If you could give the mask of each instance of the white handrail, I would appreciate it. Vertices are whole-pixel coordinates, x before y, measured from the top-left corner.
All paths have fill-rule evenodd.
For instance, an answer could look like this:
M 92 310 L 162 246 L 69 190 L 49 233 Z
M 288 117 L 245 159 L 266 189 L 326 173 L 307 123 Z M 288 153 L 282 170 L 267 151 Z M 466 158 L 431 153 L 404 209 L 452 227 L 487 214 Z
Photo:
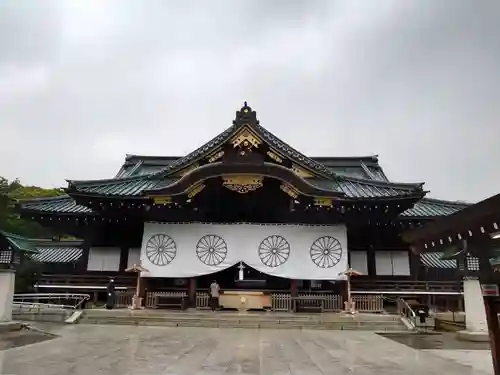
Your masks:
M 14 305 L 34 307 L 64 308 L 73 309 L 79 309 L 85 301 L 90 300 L 90 295 L 86 294 L 70 293 L 27 293 L 25 294 L 15 294 L 13 300 Z M 74 304 L 56 303 L 55 302 L 69 301 L 74 301 Z

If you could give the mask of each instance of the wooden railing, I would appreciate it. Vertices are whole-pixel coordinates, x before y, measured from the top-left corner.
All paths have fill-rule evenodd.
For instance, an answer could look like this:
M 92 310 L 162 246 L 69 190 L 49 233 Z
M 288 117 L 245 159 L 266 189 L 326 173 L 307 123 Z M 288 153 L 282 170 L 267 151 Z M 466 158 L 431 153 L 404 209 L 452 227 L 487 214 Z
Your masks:
M 352 299 L 355 304 L 355 310 L 361 312 L 368 312 L 375 313 L 384 311 L 383 301 L 383 297 L 380 295 L 352 295 Z
M 271 309 L 274 311 L 290 311 L 291 309 L 291 294 L 289 293 L 272 293 L 271 296 Z
M 149 308 L 156 308 L 157 306 L 158 297 L 172 297 L 187 298 L 187 293 L 185 292 L 148 292 L 147 295 L 146 302 L 145 306 Z
M 199 309 L 208 309 L 210 308 L 209 303 L 209 294 L 206 292 L 197 292 L 196 295 L 196 308 Z
M 365 280 L 352 278 L 351 287 L 353 291 L 408 291 L 418 291 L 451 292 L 456 292 L 460 291 L 460 284 L 455 281 L 425 281 L 403 280 Z
M 116 302 L 115 306 L 118 308 L 126 308 L 132 305 L 132 300 L 134 293 L 135 292 L 123 292 L 119 291 L 117 292 L 116 293 Z

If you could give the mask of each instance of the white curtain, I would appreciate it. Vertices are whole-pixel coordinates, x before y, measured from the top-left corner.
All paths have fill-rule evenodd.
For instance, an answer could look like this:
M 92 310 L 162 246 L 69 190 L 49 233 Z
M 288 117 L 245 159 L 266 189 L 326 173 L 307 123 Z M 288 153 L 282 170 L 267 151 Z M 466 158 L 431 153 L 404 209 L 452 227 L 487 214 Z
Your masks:
M 393 271 L 393 275 L 396 276 L 410 276 L 410 272 L 409 255 L 408 251 L 396 251 L 392 253 Z
M 111 271 L 115 272 L 119 271 L 121 251 L 120 248 L 114 247 L 91 247 L 89 253 L 89 257 L 87 267 L 87 271 Z
M 139 248 L 129 248 L 127 266 L 127 268 L 129 268 L 133 267 L 134 264 L 139 265 L 141 261 L 140 262 L 141 249 Z
M 377 275 L 384 276 L 409 276 L 410 274 L 409 256 L 407 251 L 375 251 L 376 269 Z
M 358 271 L 364 275 L 368 275 L 368 270 L 367 251 L 351 251 L 349 252 L 350 260 L 350 267 L 357 271 Z
M 145 223 L 141 252 L 141 262 L 148 271 L 141 275 L 147 277 L 158 277 L 181 278 L 209 274 L 225 269 L 241 262 L 263 273 L 285 278 L 315 280 L 334 280 L 346 278 L 341 274 L 347 267 L 347 243 L 345 226 L 266 225 L 252 224 L 175 224 Z

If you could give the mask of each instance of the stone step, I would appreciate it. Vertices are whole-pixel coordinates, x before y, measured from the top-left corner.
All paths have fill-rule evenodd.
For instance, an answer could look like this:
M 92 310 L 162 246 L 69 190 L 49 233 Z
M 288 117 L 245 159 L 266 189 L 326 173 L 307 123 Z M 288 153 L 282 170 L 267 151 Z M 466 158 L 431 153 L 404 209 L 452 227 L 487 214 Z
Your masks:
M 272 313 L 248 314 L 219 312 L 213 313 L 171 312 L 164 312 L 152 310 L 142 311 L 112 310 L 85 310 L 85 316 L 96 318 L 114 317 L 124 318 L 126 317 L 144 319 L 190 319 L 217 320 L 254 321 L 281 321 L 286 320 L 310 322 L 338 322 L 355 321 L 390 322 L 399 321 L 400 317 L 395 315 L 373 314 L 362 314 L 353 316 L 349 315 L 331 313 L 306 315 L 298 314 L 278 314 Z
M 160 319 L 146 319 L 135 317 L 98 317 L 86 316 L 79 322 L 83 324 L 98 324 L 131 325 L 163 326 L 176 327 L 239 328 L 302 329 L 349 330 L 393 331 L 401 331 L 405 329 L 404 325 L 400 321 L 386 322 L 360 321 L 333 322 L 303 321 L 295 321 L 291 319 L 278 321 L 256 321 L 213 319 L 209 320 L 201 319 L 170 319 L 166 318 Z

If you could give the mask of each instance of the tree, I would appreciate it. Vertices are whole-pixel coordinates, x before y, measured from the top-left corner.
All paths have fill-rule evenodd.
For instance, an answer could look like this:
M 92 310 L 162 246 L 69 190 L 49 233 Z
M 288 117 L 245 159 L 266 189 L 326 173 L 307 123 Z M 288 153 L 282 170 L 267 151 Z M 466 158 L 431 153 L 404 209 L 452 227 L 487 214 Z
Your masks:
M 33 238 L 52 238 L 52 231 L 33 221 L 21 218 L 15 209 L 16 200 L 24 199 L 60 196 L 65 192 L 61 189 L 46 189 L 35 186 L 25 186 L 17 179 L 9 182 L 6 178 L 0 176 L 0 230 Z

